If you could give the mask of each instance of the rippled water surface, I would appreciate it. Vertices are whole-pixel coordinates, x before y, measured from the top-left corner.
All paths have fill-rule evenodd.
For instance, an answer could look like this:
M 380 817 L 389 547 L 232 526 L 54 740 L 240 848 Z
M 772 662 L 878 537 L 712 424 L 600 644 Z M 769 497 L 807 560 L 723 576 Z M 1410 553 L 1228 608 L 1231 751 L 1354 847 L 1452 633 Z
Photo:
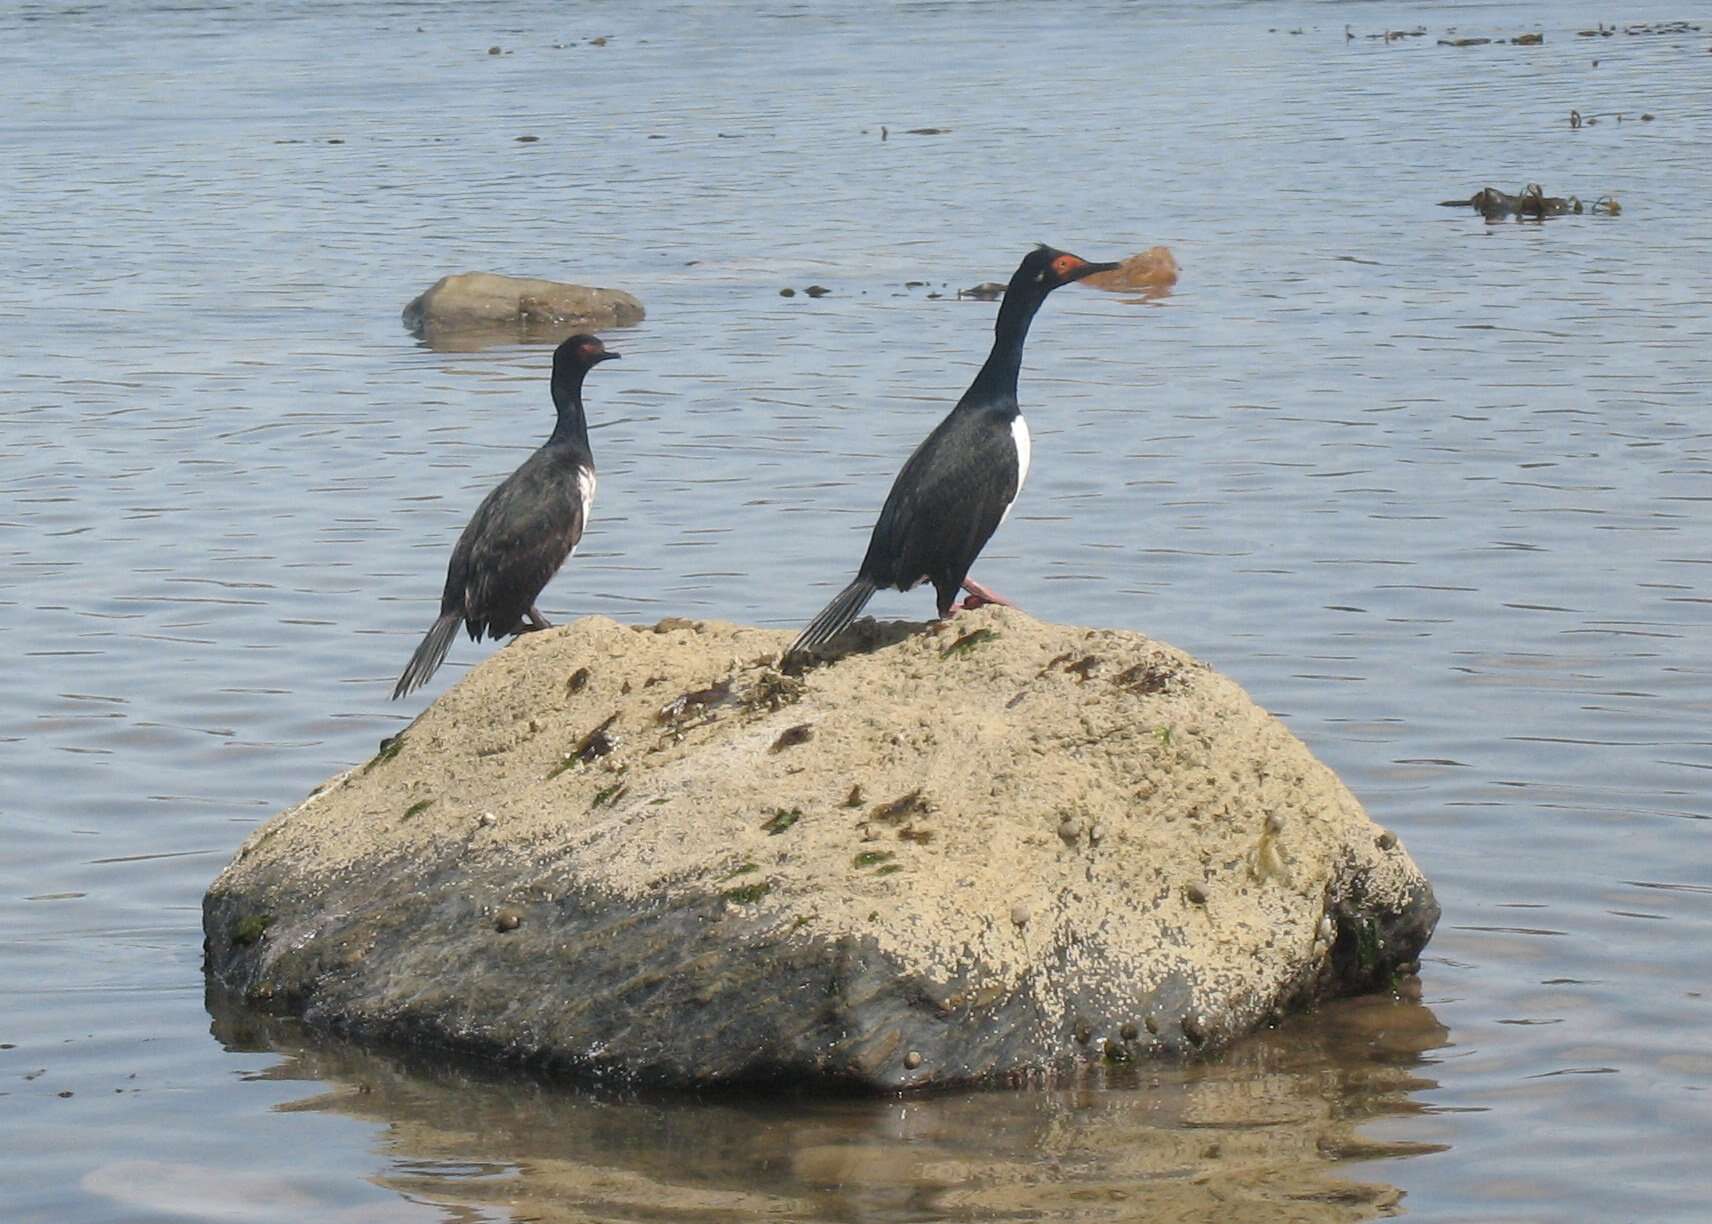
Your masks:
M 1705 1219 L 1712 1112 L 1712 220 L 1712 29 L 1575 37 L 1611 13 L 1585 5 L 1436 7 L 1424 38 L 1366 38 L 1416 27 L 1422 10 L 1355 4 L 479 5 L 315 3 L 189 7 L 116 1 L 0 10 L 5 219 L 0 238 L 0 1133 L 0 1217 L 27 1221 L 748 1219 L 1683 1220 Z M 316 1042 L 203 999 L 200 894 L 249 829 L 394 731 L 488 649 L 461 642 L 427 694 L 393 705 L 389 686 L 434 612 L 447 549 L 477 499 L 551 428 L 541 345 L 432 352 L 400 329 L 399 308 L 443 273 L 478 268 L 629 288 L 650 311 L 588 388 L 601 497 L 580 557 L 543 597 L 549 617 L 698 615 L 794 627 L 849 576 L 891 475 L 984 357 L 994 309 L 954 291 L 1005 275 L 1036 239 L 1101 259 L 1167 243 L 1184 268 L 1174 293 L 1147 303 L 1079 288 L 1056 294 L 1035 324 L 1021 389 L 1036 441 L 1030 484 L 979 573 L 1040 617 L 1145 629 L 1232 674 L 1334 767 L 1433 877 L 1445 912 L 1415 999 L 1357 1000 L 1290 1023 L 1207 1066 L 1151 1069 L 1104 1091 L 868 1102 L 616 1100 Z M 1491 224 L 1437 201 L 1533 181 L 1555 194 L 1618 197 L 1622 215 Z M 1543 47 L 1437 45 L 1454 38 L 1545 33 Z M 881 615 L 925 615 L 921 593 L 875 601 Z

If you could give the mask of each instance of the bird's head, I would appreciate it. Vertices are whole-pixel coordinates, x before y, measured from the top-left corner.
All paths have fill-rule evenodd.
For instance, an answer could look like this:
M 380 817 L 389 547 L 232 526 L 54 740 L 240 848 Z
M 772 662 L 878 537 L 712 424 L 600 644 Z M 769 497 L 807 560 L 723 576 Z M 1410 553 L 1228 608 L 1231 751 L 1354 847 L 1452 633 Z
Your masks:
M 1041 244 L 1025 257 L 1013 278 L 1013 286 L 1026 286 L 1043 295 L 1061 286 L 1099 272 L 1112 270 L 1118 267 L 1118 263 L 1093 263 L 1073 254 Z
M 598 337 L 587 334 L 577 334 L 569 337 L 560 344 L 554 354 L 554 377 L 572 374 L 579 376 L 597 364 L 606 360 L 619 358 L 621 354 L 608 350 Z

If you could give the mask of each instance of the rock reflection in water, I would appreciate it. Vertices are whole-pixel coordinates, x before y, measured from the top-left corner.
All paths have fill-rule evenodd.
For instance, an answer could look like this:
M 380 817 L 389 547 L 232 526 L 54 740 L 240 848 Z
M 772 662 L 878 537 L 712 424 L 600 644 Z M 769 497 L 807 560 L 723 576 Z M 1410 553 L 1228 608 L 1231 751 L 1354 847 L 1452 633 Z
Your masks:
M 1242 1043 L 1222 1059 L 1204 1064 L 1112 1069 L 1099 1084 L 1076 1090 L 999 1092 L 901 1098 L 636 1097 L 503 1076 L 486 1067 L 371 1052 L 310 1035 L 294 1023 L 258 1016 L 211 994 L 215 1035 L 231 1049 L 271 1049 L 284 1056 L 269 1078 L 325 1082 L 333 1087 L 284 1108 L 342 1114 L 381 1126 L 382 1168 L 374 1180 L 405 1198 L 487 1218 L 497 1211 L 519 1220 L 786 1218 L 797 1220 L 1026 1219 L 1318 1222 L 1370 1220 L 1394 1212 L 1402 1193 L 1390 1185 L 1362 1180 L 1350 1161 L 1430 1153 L 1437 1146 L 1378 1143 L 1360 1133 L 1363 1122 L 1423 1109 L 1410 1095 L 1431 1087 L 1429 1053 L 1447 1043 L 1447 1033 L 1426 1006 L 1383 997 L 1348 1000 Z

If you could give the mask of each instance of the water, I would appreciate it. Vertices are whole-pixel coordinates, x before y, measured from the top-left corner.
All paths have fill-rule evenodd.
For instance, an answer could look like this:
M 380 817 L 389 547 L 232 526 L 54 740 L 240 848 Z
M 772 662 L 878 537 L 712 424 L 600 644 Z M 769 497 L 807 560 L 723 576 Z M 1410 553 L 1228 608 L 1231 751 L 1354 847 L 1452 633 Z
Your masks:
M 0 233 L 0 661 L 0 1132 L 0 1214 L 14 1220 L 1149 1219 L 1700 1220 L 1712 1110 L 1712 792 L 1712 322 L 1712 32 L 1574 37 L 1609 14 L 1589 6 L 1466 5 L 1436 11 L 1427 37 L 1386 44 L 1362 34 L 1415 27 L 1420 10 L 1360 4 L 924 4 L 841 13 L 821 6 L 297 4 L 21 6 L 0 13 L 7 223 Z M 977 573 L 1044 618 L 1138 628 L 1198 653 L 1288 720 L 1427 868 L 1445 911 L 1416 999 L 1355 1001 L 1294 1022 L 1205 1067 L 1147 1068 L 1120 1090 L 872 1102 L 616 1100 L 326 1043 L 203 1000 L 199 896 L 247 831 L 405 723 L 422 702 L 389 703 L 390 684 L 433 615 L 447 549 L 478 498 L 549 431 L 544 347 L 430 352 L 400 330 L 398 309 L 442 273 L 477 268 L 627 287 L 650 309 L 589 384 L 601 497 L 583 551 L 542 602 L 549 617 L 696 615 L 796 627 L 849 577 L 890 477 L 983 358 L 994 309 L 953 292 L 1004 275 L 1036 239 L 1101 259 L 1167 243 L 1185 268 L 1175 293 L 1146 305 L 1080 288 L 1057 293 L 1036 322 L 1021 389 L 1036 440 L 1029 488 Z M 1622 202 L 1622 216 L 1489 225 L 1435 201 L 1524 184 Z M 1461 37 L 1546 32 L 1544 47 L 1437 47 L 1452 21 Z M 460 641 L 429 697 L 485 652 Z M 921 593 L 876 600 L 879 614 L 925 615 Z

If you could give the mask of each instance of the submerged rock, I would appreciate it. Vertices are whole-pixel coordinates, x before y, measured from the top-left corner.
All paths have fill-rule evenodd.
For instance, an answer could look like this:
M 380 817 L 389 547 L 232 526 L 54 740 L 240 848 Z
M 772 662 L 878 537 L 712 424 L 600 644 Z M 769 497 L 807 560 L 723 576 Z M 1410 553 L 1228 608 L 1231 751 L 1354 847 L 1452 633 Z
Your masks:
M 464 347 L 475 344 L 535 340 L 560 340 L 577 331 L 632 325 L 644 319 L 644 308 L 636 298 L 625 291 L 479 272 L 445 276 L 403 308 L 404 327 L 436 347 Z
M 366 764 L 345 772 L 252 835 L 204 899 L 208 973 L 251 1003 L 365 1039 L 427 1043 L 584 1075 L 684 1086 L 783 1079 L 884 1089 L 1063 1079 L 1118 1061 L 1217 1049 L 1287 1009 L 1383 985 L 1412 968 L 1439 914 L 1428 885 L 1394 836 L 1376 827 L 1334 775 L 1233 683 L 1181 652 L 1135 633 L 1050 626 L 1006 608 L 961 614 L 944 630 L 860 621 L 850 652 L 793 676 L 773 667 L 791 633 L 676 620 L 644 631 L 597 617 L 522 637 L 483 663 Z

